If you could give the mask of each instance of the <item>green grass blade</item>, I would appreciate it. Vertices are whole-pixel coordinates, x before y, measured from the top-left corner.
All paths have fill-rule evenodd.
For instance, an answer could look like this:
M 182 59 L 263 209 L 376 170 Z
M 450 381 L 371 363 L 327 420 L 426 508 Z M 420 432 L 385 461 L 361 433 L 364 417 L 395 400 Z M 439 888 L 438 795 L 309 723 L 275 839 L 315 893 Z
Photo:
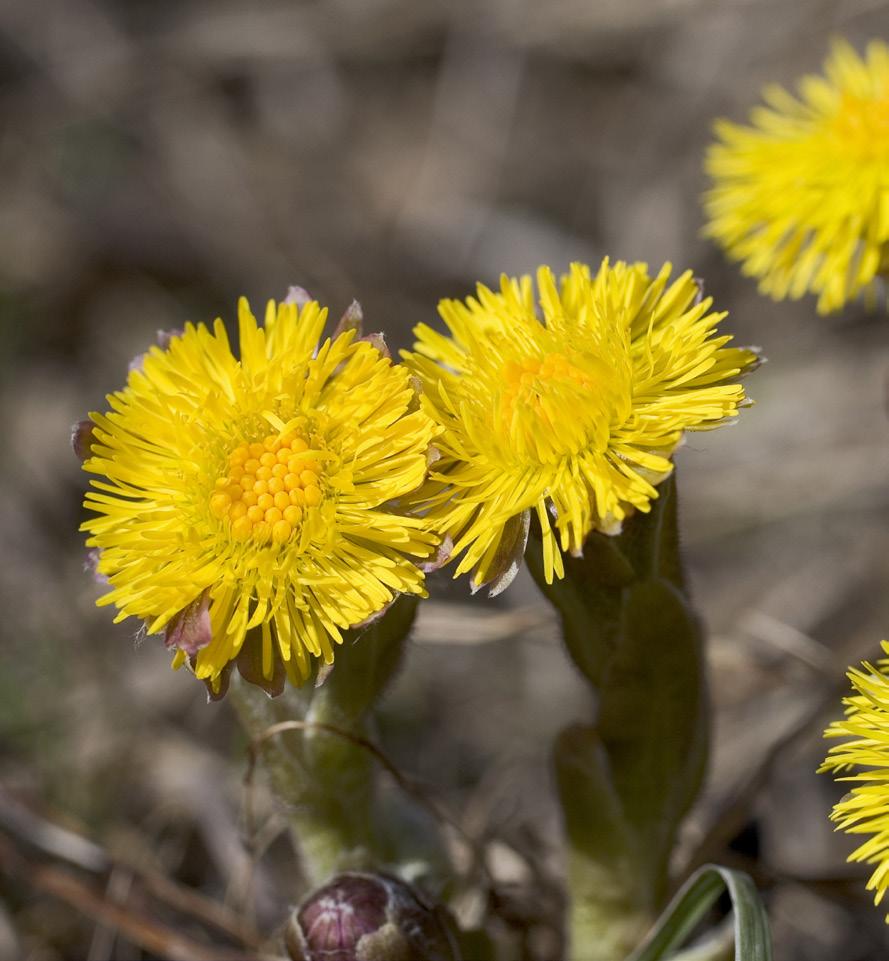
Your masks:
M 723 891 L 727 890 L 732 900 L 734 912 L 735 961 L 773 961 L 767 916 L 757 890 L 749 876 L 743 873 L 714 865 L 706 865 L 695 872 L 677 893 L 665 910 L 654 928 L 626 961 L 661 961 L 672 956 L 672 952 L 679 948 L 704 917 Z

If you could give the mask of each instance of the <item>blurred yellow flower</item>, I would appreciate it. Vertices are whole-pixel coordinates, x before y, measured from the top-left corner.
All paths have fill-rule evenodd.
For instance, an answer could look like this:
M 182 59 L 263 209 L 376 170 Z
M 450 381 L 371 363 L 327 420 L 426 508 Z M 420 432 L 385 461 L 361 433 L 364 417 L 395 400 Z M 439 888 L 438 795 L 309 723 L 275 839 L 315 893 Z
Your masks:
M 399 593 L 424 594 L 424 578 L 414 559 L 427 556 L 438 541 L 422 520 L 394 511 L 390 502 L 416 489 L 424 480 L 434 424 L 418 406 L 410 373 L 350 330 L 318 344 L 327 314 L 317 303 L 268 305 L 263 330 L 242 298 L 239 307 L 240 360 L 233 356 L 223 323 L 190 325 L 164 349 L 152 347 L 121 391 L 108 396 L 108 413 L 94 413 L 84 468 L 96 476 L 84 505 L 96 514 L 83 524 L 90 546 L 99 549 L 98 573 L 107 577 L 111 589 L 98 602 L 118 607 L 118 621 L 130 615 L 144 620 L 149 634 L 164 630 L 177 667 L 186 661 L 214 694 L 223 693 L 233 661 L 248 679 L 279 691 L 286 675 L 296 685 L 309 675 L 312 655 L 330 663 L 342 632 L 381 611 Z
M 836 780 L 855 784 L 848 795 L 836 804 L 831 815 L 839 828 L 853 835 L 871 835 L 850 855 L 849 860 L 875 866 L 866 888 L 875 892 L 875 904 L 880 903 L 889 887 L 889 676 L 889 659 L 883 658 L 875 666 L 865 661 L 861 669 L 851 668 L 848 674 L 854 693 L 845 699 L 846 717 L 831 724 L 824 737 L 852 739 L 832 747 L 821 769 L 842 775 Z M 889 642 L 882 641 L 883 652 L 889 656 Z
M 715 239 L 734 260 L 742 261 L 744 274 L 758 278 L 760 291 L 776 299 L 798 298 L 809 292 L 817 294 L 820 314 L 836 310 L 863 292 L 871 305 L 876 298 L 878 278 L 889 270 L 889 46 L 879 41 L 871 42 L 863 59 L 844 41 L 836 41 L 825 65 L 825 76 L 806 76 L 800 81 L 798 98 L 775 84 L 762 92 L 766 105 L 752 110 L 749 127 L 721 120 L 715 126 L 717 141 L 707 152 L 706 167 L 714 186 L 705 196 L 706 234 Z
M 546 581 L 564 575 L 561 551 L 580 552 L 591 529 L 615 534 L 629 511 L 648 511 L 658 483 L 672 472 L 671 456 L 686 430 L 711 429 L 735 415 L 745 400 L 744 389 L 733 380 L 758 359 L 752 351 L 725 347 L 730 338 L 714 332 L 725 314 L 712 312 L 689 271 L 668 286 L 670 264 L 652 279 L 645 265 L 604 261 L 595 277 L 585 265 L 573 264 L 558 287 L 550 269 L 542 266 L 536 274 L 542 321 L 536 312 L 531 278 L 502 279 L 499 293 L 479 285 L 477 298 L 443 301 L 438 308 L 451 336 L 440 334 L 423 324 L 416 329 L 416 352 L 402 355 L 423 382 L 423 406 L 443 429 L 435 444 L 441 454 L 419 499 L 431 522 L 454 541 L 454 554 L 464 553 L 454 576 L 472 569 L 474 588 L 493 581 L 492 593 L 503 588 L 514 573 L 525 547 L 531 510 L 536 512 L 542 531 Z

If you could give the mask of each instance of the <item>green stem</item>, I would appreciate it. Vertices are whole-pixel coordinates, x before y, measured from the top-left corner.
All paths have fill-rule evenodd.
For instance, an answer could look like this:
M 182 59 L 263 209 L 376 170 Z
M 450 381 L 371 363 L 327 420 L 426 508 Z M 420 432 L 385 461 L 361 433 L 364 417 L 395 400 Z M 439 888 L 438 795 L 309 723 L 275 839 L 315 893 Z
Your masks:
M 383 861 L 376 834 L 372 810 L 373 776 L 369 759 L 356 757 L 345 778 L 339 767 L 330 768 L 314 763 L 306 749 L 306 734 L 301 731 L 286 731 L 267 741 L 261 748 L 262 762 L 275 795 L 282 802 L 295 844 L 301 855 L 304 873 L 311 885 L 316 885 L 342 870 L 371 868 L 374 861 Z M 302 691 L 287 690 L 273 701 L 261 689 L 246 683 L 239 677 L 233 677 L 229 694 L 250 739 L 261 737 L 272 725 L 291 720 L 306 720 L 308 696 Z
M 381 805 L 378 800 L 376 759 L 362 745 L 321 728 L 285 731 L 264 743 L 261 753 L 272 787 L 286 809 L 294 839 L 302 855 L 306 877 L 315 886 L 342 870 L 366 870 L 418 860 L 428 865 L 430 874 L 441 874 L 445 860 L 435 826 L 428 817 L 403 803 Z M 230 692 L 242 723 L 251 738 L 258 738 L 273 725 L 290 719 L 330 727 L 361 738 L 369 737 L 373 707 L 397 670 L 416 609 L 416 598 L 400 597 L 384 616 L 363 632 L 347 632 L 332 671 L 320 687 L 286 688 L 282 695 L 271 700 L 262 690 L 233 676 Z
M 547 585 L 540 560 L 539 531 L 533 532 L 526 559 L 539 587 L 561 616 L 567 650 L 596 697 L 595 725 L 569 727 L 556 742 L 554 756 L 568 852 L 572 961 L 621 961 L 654 919 L 667 897 L 669 861 L 680 823 L 701 787 L 706 756 L 707 718 L 700 628 L 685 596 L 677 524 L 675 481 L 665 480 L 650 513 L 634 515 L 619 536 L 590 535 L 581 558 L 565 558 L 565 579 Z
M 554 753 L 555 770 L 567 841 L 567 882 L 570 895 L 569 926 L 570 957 L 575 961 L 622 961 L 650 926 L 655 916 L 651 891 L 639 863 L 639 853 L 610 774 L 608 756 L 595 728 L 576 724 L 562 731 L 556 741 Z
M 589 885 L 595 882 L 597 872 L 588 865 L 573 860 L 574 870 L 569 867 L 568 880 L 574 902 L 569 921 L 569 939 L 572 961 L 624 961 L 652 924 L 655 914 L 635 904 L 635 909 L 628 909 L 628 903 L 632 904 L 632 892 L 615 891 L 613 900 L 602 896 L 602 886 L 590 890 Z M 613 888 L 613 876 L 603 873 L 599 884 Z

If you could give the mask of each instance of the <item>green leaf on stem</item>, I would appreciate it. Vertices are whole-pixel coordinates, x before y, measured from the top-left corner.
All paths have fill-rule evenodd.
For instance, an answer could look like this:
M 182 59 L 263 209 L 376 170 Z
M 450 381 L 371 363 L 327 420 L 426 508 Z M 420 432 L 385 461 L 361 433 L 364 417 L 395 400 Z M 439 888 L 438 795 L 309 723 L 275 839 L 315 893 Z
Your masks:
M 669 859 L 679 824 L 699 791 L 704 774 L 707 739 L 707 719 L 699 624 L 681 594 L 666 580 L 640 580 L 624 592 L 621 641 L 611 661 L 600 697 L 597 730 L 608 757 L 615 790 L 639 851 L 639 866 L 652 886 L 655 902 L 660 902 L 666 890 Z
M 622 533 L 612 536 L 593 531 L 584 543 L 582 557 L 564 557 L 565 578 L 546 584 L 543 572 L 541 539 L 539 524 L 532 524 L 525 560 L 539 588 L 560 614 L 566 646 L 575 664 L 594 687 L 601 688 L 612 656 L 621 642 L 623 590 L 635 581 L 646 579 L 664 579 L 681 592 L 685 591 L 678 531 L 676 480 L 674 474 L 659 486 L 659 494 L 648 513 L 637 512 L 625 521 Z
M 658 486 L 658 498 L 652 502 L 650 512 L 646 514 L 637 512 L 625 522 L 623 532 L 616 537 L 621 551 L 639 578 L 661 578 L 670 582 L 681 592 L 686 592 L 685 580 L 681 558 L 681 548 L 678 526 L 678 496 L 675 472 Z
M 525 560 L 539 587 L 561 616 L 564 639 L 568 650 L 576 666 L 594 687 L 600 686 L 604 673 L 618 643 L 621 620 L 622 589 L 632 583 L 635 575 L 632 567 L 622 552 L 616 539 L 595 532 L 586 540 L 582 557 L 564 557 L 565 577 L 547 585 L 544 578 L 539 524 L 533 523 Z

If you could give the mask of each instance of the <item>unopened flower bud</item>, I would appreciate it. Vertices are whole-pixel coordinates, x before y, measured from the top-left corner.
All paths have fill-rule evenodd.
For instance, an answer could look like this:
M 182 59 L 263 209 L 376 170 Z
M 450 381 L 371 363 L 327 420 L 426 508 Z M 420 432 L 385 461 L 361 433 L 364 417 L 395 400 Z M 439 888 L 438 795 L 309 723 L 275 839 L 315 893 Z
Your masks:
M 294 961 L 410 961 L 421 958 L 427 961 L 459 961 L 457 950 L 440 912 L 424 903 L 409 886 L 392 877 L 360 873 L 345 873 L 338 876 L 311 894 L 293 913 L 286 929 L 287 952 Z

